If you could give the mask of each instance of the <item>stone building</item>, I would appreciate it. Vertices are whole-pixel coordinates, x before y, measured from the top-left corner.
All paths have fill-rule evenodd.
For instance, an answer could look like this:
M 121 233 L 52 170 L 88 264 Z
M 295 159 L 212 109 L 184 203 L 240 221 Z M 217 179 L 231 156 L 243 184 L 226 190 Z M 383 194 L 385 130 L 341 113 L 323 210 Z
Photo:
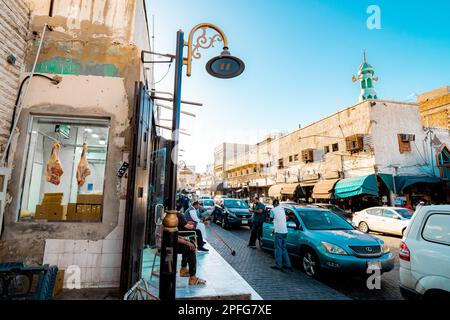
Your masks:
M 421 117 L 422 119 L 422 124 L 426 127 L 442 128 L 450 130 L 450 86 L 444 86 L 444 87 L 428 92 L 418 95 L 417 100 L 420 106 Z
M 148 186 L 148 157 L 140 154 L 147 154 L 151 142 L 148 137 L 137 152 L 139 134 L 133 134 L 141 124 L 143 130 L 148 130 L 152 122 L 152 111 L 142 86 L 152 81 L 151 69 L 145 72 L 141 60 L 141 50 L 150 50 L 148 25 L 144 1 L 59 0 L 53 1 L 29 0 L 27 5 L 21 0 L 8 2 L 15 13 L 13 22 L 2 19 L 7 9 L 0 1 L 0 33 L 9 33 L 7 44 L 11 48 L 5 52 L 3 40 L 0 45 L 2 57 L 1 78 L 7 69 L 11 82 L 0 80 L 1 85 L 8 84 L 8 92 L 2 90 L 2 120 L 2 138 L 8 132 L 10 123 L 17 119 L 17 126 L 13 133 L 5 167 L 12 171 L 7 185 L 8 201 L 5 209 L 0 244 L 0 261 L 21 261 L 32 264 L 48 263 L 66 269 L 73 265 L 80 268 L 81 287 L 118 287 L 121 281 L 125 290 L 137 277 L 129 267 L 141 265 L 141 248 L 132 247 L 140 244 L 143 227 L 135 230 L 133 212 L 139 212 L 127 198 L 129 181 L 135 187 Z M 77 164 L 86 156 L 91 173 L 79 179 Z M 52 157 L 50 168 L 54 168 L 56 155 L 64 173 L 52 174 L 46 169 Z M 11 52 L 17 56 L 16 65 L 3 66 L 4 57 Z M 118 176 L 118 171 L 125 162 L 130 164 L 129 172 Z M 23 103 L 15 111 L 12 103 L 18 95 Z M 5 147 L 5 138 L 0 142 Z M 136 119 L 143 120 L 138 125 Z M 19 83 L 24 85 L 22 92 Z
M 227 175 L 228 183 L 237 196 L 245 195 L 245 189 L 260 182 L 262 178 L 267 178 L 267 193 L 269 197 L 312 202 L 333 201 L 353 210 L 372 205 L 410 203 L 414 205 L 421 200 L 432 202 L 449 202 L 448 177 L 450 154 L 447 149 L 450 142 L 449 130 L 442 125 L 442 119 L 446 119 L 447 106 L 445 89 L 440 89 L 436 92 L 422 95 L 419 99 L 419 104 L 384 100 L 378 98 L 372 83 L 377 80 L 373 67 L 368 64 L 364 55 L 363 61 L 354 80 L 361 82 L 361 91 L 360 102 L 304 127 L 270 141 L 272 151 L 268 153 L 261 147 L 267 141 L 263 141 L 238 158 L 236 166 L 228 166 Z M 431 113 L 441 112 L 434 119 L 441 125 L 434 127 L 425 126 L 422 119 Z
M 229 166 L 235 163 L 238 156 L 249 151 L 250 145 L 246 144 L 228 143 L 224 142 L 217 146 L 214 151 L 214 168 L 215 184 L 211 191 L 216 192 L 222 193 L 228 188 L 227 183 L 226 176 L 226 172 Z

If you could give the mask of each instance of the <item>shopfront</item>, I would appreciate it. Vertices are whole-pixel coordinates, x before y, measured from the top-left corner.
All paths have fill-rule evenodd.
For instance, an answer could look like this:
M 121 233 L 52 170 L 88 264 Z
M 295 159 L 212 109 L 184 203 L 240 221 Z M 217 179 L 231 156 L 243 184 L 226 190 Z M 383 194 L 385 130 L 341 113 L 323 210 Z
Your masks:
M 80 288 L 103 287 L 118 287 L 121 273 L 128 172 L 119 177 L 118 171 L 125 163 L 129 163 L 129 148 L 128 133 L 130 129 L 129 115 L 130 107 L 124 82 L 122 78 L 91 76 L 62 75 L 60 83 L 56 85 L 44 79 L 36 79 L 31 86 L 18 119 L 18 123 L 7 160 L 13 168 L 7 190 L 11 200 L 5 209 L 1 244 L 1 261 L 19 261 L 29 264 L 50 264 L 66 271 L 66 279 L 71 276 L 69 269 L 78 275 Z
M 334 187 L 334 196 L 336 200 L 336 204 L 345 209 L 353 212 L 361 210 L 372 206 L 391 205 L 390 195 L 394 188 L 391 175 L 385 174 L 372 174 L 370 175 L 348 178 L 337 181 Z

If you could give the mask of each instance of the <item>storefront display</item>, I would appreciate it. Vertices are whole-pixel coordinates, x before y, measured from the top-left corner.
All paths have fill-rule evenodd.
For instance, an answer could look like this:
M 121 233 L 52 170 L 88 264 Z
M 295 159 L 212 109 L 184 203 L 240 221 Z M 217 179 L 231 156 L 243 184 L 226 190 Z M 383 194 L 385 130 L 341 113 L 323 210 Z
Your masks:
M 28 138 L 29 145 L 23 181 L 23 188 L 20 215 L 20 219 L 56 221 L 101 221 L 109 125 L 109 121 L 100 119 L 77 119 L 57 117 L 32 116 Z M 49 155 L 49 160 L 45 159 Z

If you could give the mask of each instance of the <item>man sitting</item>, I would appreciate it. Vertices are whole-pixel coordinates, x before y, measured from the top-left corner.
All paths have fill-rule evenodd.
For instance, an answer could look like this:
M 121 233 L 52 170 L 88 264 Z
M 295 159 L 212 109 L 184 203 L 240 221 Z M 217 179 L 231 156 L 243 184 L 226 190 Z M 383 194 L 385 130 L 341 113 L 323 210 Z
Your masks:
M 196 276 L 196 248 L 194 244 L 190 241 L 182 237 L 178 237 L 177 253 L 182 255 L 181 267 L 180 272 L 180 277 L 189 277 L 189 285 L 205 285 L 206 281 L 197 277 Z M 189 269 L 187 268 L 189 265 Z
M 195 201 L 185 212 L 185 217 L 188 222 L 193 222 L 195 226 L 195 228 L 201 231 L 202 237 L 204 241 L 206 238 L 206 231 L 205 226 L 203 222 L 200 218 L 199 216 L 199 212 L 200 206 L 198 201 Z
M 177 208 L 178 228 L 179 231 L 192 231 L 196 233 L 197 241 L 197 250 L 200 251 L 205 252 L 210 251 L 203 246 L 207 243 L 203 240 L 202 234 L 200 230 L 195 228 L 195 224 L 194 223 L 190 223 L 188 222 L 183 214 L 181 214 L 182 207 L 180 206 L 178 207 Z

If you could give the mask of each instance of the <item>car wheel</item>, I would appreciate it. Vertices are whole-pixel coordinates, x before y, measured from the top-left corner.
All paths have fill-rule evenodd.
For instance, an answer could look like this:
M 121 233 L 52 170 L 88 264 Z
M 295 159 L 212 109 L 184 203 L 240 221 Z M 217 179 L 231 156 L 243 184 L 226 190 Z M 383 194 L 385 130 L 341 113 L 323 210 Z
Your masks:
M 303 252 L 302 251 L 300 262 L 301 260 L 301 268 L 306 275 L 313 278 L 317 278 L 319 274 L 320 264 L 319 260 L 317 256 L 313 250 L 309 249 L 308 249 Z
M 358 229 L 362 232 L 366 233 L 369 232 L 369 228 L 366 222 L 360 222 L 359 226 L 358 224 Z

